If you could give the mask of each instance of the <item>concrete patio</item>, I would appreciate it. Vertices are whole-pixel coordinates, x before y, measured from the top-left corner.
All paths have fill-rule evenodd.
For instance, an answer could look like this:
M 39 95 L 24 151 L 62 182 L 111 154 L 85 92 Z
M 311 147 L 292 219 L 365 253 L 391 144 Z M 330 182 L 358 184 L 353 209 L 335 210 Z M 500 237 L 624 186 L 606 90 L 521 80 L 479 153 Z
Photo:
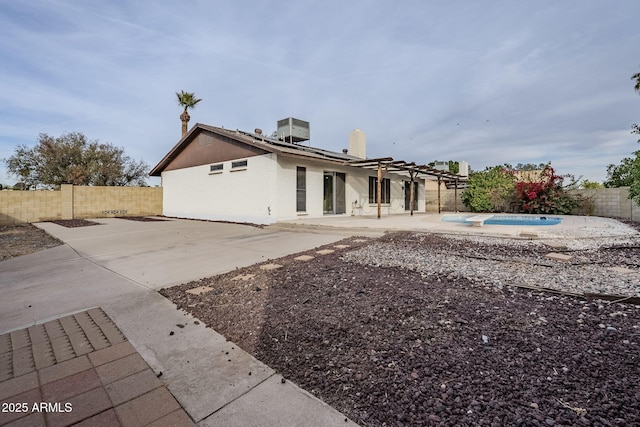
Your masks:
M 460 215 L 473 216 L 468 212 L 461 213 L 444 213 L 440 214 L 424 213 L 389 215 L 384 215 L 379 218 L 374 215 L 361 215 L 351 216 L 347 215 L 325 216 L 321 218 L 308 218 L 304 217 L 294 220 L 282 221 L 270 226 L 271 229 L 286 230 L 297 230 L 303 232 L 332 233 L 350 235 L 358 234 L 362 235 L 379 236 L 387 232 L 404 231 L 429 232 L 451 234 L 479 235 L 512 238 L 576 239 L 612 236 L 623 236 L 631 230 L 614 219 L 590 216 L 548 215 L 554 217 L 562 218 L 562 222 L 557 225 L 546 226 L 494 225 L 485 224 L 481 227 L 475 227 L 468 223 L 446 222 L 441 220 L 446 215 Z M 527 216 L 522 213 L 517 216 Z

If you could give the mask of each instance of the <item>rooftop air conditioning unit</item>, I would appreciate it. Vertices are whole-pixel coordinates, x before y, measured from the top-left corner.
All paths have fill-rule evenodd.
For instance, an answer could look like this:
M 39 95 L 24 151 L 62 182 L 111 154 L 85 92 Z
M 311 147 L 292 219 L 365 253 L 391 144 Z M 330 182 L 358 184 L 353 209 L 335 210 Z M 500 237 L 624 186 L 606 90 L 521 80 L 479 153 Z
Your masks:
M 277 122 L 277 138 L 289 142 L 298 142 L 305 141 L 310 139 L 310 123 L 305 121 L 290 117 Z
M 447 161 L 435 161 L 434 164 L 434 169 L 438 170 L 447 171 L 448 173 L 449 169 L 449 162 Z

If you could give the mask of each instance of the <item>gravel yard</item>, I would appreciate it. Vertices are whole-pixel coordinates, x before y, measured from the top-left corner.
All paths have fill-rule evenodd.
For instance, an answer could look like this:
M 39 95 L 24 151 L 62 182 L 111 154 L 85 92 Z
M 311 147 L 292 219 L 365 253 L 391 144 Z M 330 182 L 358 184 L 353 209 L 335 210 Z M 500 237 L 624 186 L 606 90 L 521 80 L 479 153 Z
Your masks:
M 282 267 L 264 270 L 264 264 L 162 290 L 162 294 L 276 370 L 364 426 L 463 425 L 503 426 L 508 425 L 640 425 L 640 308 L 632 304 L 574 297 L 535 289 L 544 288 L 577 294 L 604 293 L 624 297 L 639 296 L 640 240 L 635 235 L 570 243 L 560 252 L 573 257 L 568 261 L 555 261 L 544 256 L 553 250 L 539 241 L 441 235 L 406 232 L 375 239 L 352 238 L 316 250 L 268 261 Z M 310 261 L 294 259 L 308 254 Z
M 30 224 L 10 226 L 0 226 L 0 261 L 18 256 L 25 255 L 45 249 L 57 246 L 62 244 L 62 242 L 54 238 L 44 231 Z

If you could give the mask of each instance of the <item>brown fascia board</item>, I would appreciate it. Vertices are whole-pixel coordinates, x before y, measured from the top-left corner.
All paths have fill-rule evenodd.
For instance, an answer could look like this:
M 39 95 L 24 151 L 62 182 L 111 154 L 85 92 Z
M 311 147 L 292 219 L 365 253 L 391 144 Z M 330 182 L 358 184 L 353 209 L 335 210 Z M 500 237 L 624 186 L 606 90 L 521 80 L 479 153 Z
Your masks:
M 186 143 L 201 125 L 197 122 L 178 142 L 160 161 L 149 173 L 150 176 L 161 176 L 161 173 L 169 162 L 175 158 L 184 147 Z

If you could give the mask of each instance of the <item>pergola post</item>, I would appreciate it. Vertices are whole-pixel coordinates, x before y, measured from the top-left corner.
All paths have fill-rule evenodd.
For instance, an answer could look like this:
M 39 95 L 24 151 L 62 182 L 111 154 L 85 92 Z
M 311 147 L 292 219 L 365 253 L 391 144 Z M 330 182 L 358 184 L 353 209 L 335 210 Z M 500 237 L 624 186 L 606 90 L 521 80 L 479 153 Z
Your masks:
M 410 216 L 413 216 L 414 208 L 414 180 L 412 176 L 410 183 L 410 199 L 409 197 L 410 205 Z
M 381 197 L 382 175 L 382 166 L 381 162 L 378 162 L 377 179 L 377 218 L 380 219 L 381 217 Z
M 438 213 L 442 212 L 442 203 L 441 186 L 443 179 L 447 181 L 456 181 L 456 193 L 455 208 L 457 212 L 457 191 L 458 179 L 463 178 L 458 175 L 448 172 L 435 169 L 427 165 L 420 165 L 418 166 L 414 163 L 408 163 L 404 161 L 395 161 L 390 157 L 384 158 L 353 160 L 345 161 L 344 165 L 359 167 L 371 171 L 377 169 L 377 183 L 375 191 L 377 196 L 377 206 L 378 210 L 377 219 L 381 218 L 383 168 L 385 172 L 397 173 L 404 176 L 409 175 L 411 179 L 409 188 L 410 192 L 409 203 L 410 201 L 410 213 L 413 215 L 416 200 L 415 193 L 416 185 L 419 185 L 415 178 L 424 175 L 437 177 L 438 189 Z M 387 203 L 392 202 L 387 199 Z M 370 192 L 370 200 L 372 196 Z
M 440 215 L 441 211 L 441 178 L 442 177 L 438 176 L 438 212 Z
M 416 173 L 414 169 L 412 168 L 409 172 L 411 180 L 410 183 L 410 195 L 409 199 L 410 205 L 410 216 L 413 216 L 414 210 L 414 201 L 415 203 L 414 196 L 414 184 Z
M 454 212 L 458 213 L 457 202 L 457 198 L 458 200 L 457 194 L 458 180 L 456 177 L 454 184 L 455 182 L 454 193 Z

